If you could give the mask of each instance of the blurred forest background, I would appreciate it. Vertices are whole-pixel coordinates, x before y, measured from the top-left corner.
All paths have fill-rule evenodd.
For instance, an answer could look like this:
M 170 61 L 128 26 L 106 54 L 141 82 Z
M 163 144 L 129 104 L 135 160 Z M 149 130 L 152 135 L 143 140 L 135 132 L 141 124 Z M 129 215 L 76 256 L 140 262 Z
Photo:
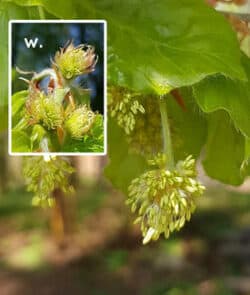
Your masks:
M 7 157 L 7 132 L 1 134 L 0 143 L 0 295 L 50 295 L 54 294 L 115 295 L 131 294 L 138 295 L 250 295 L 250 186 L 249 181 L 238 188 L 222 185 L 205 177 L 200 167 L 199 176 L 207 187 L 206 193 L 200 200 L 197 209 L 190 222 L 179 233 L 175 233 L 167 240 L 162 239 L 142 247 L 142 238 L 138 227 L 133 224 L 133 217 L 124 202 L 126 197 L 116 191 L 102 175 L 103 168 L 107 160 L 105 157 L 72 157 L 71 161 L 76 168 L 72 181 L 77 189 L 75 195 L 61 197 L 54 209 L 42 209 L 31 206 L 32 195 L 26 192 L 21 170 L 22 157 Z M 13 64 L 25 70 L 39 70 L 46 66 L 48 50 L 38 58 L 22 55 L 22 57 L 14 56 Z M 56 28 L 62 47 L 69 38 L 66 33 Z M 85 36 L 79 42 L 88 42 L 88 30 L 83 29 L 74 39 L 78 41 L 77 36 Z M 59 47 L 51 37 L 49 52 L 52 56 Z M 14 31 L 14 38 L 22 40 L 24 31 Z M 42 29 L 37 25 L 36 30 Z M 94 44 L 99 51 L 98 44 Z
M 247 182 L 239 188 L 225 186 L 206 178 L 200 169 L 200 177 L 207 187 L 206 193 L 200 200 L 197 209 L 190 222 L 178 233 L 174 233 L 167 241 L 163 238 L 143 247 L 140 229 L 133 224 L 133 217 L 124 202 L 126 197 L 114 190 L 101 174 L 106 161 L 105 157 L 72 157 L 71 160 L 76 168 L 76 172 L 72 180 L 76 187 L 75 195 L 61 197 L 54 209 L 44 209 L 31 207 L 32 194 L 26 192 L 21 171 L 22 157 L 6 157 L 6 152 L 1 151 L 0 236 L 0 295 L 88 294 L 97 295 L 127 294 L 144 295 L 217 295 L 250 294 L 250 200 L 249 196 L 250 184 Z M 6 136 L 2 134 L 1 140 L 6 142 Z

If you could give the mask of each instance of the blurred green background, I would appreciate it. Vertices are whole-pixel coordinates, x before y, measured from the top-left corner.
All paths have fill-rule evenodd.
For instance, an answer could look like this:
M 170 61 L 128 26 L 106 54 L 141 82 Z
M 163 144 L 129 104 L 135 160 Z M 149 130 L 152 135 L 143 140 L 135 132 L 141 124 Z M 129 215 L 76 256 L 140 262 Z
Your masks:
M 77 187 L 75 196 L 66 196 L 60 200 L 55 208 L 46 210 L 32 207 L 31 202 L 32 195 L 26 192 L 21 174 L 21 157 L 1 157 L 0 235 L 0 285 L 1 295 L 38 294 L 75 294 L 108 295 L 118 294 L 159 295 L 211 295 L 250 294 L 250 184 L 246 183 L 237 189 L 219 184 L 207 179 L 200 170 L 200 177 L 207 187 L 205 195 L 201 198 L 194 216 L 181 232 L 173 234 L 169 240 L 161 239 L 146 246 L 142 246 L 142 238 L 138 227 L 133 224 L 133 217 L 124 203 L 125 197 L 114 190 L 102 176 L 102 172 L 106 159 L 102 157 L 75 157 L 71 159 L 77 171 L 72 180 Z

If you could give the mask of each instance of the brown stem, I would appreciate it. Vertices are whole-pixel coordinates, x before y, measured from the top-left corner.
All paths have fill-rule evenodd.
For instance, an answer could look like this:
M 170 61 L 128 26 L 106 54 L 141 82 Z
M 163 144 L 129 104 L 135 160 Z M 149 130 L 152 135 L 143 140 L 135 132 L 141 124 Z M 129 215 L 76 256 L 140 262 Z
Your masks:
M 175 89 L 171 91 L 171 94 L 174 98 L 178 104 L 182 109 L 184 111 L 186 111 L 187 110 L 185 104 L 185 103 L 181 95 L 177 89 Z
M 58 244 L 62 243 L 64 239 L 65 235 L 65 221 L 64 202 L 62 194 L 60 190 L 55 190 L 53 194 L 55 201 L 55 205 L 52 211 L 51 221 L 50 225 L 51 224 L 52 233 L 56 240 Z

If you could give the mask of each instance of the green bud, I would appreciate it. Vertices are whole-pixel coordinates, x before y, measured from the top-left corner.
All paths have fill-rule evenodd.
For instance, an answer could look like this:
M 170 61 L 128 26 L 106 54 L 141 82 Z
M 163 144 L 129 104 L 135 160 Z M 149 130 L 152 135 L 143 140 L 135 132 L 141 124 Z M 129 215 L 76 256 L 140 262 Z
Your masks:
M 42 92 L 37 90 L 38 91 L 33 91 L 27 101 L 26 106 L 26 110 L 25 117 L 30 125 L 34 125 L 40 123 L 45 127 L 50 130 L 51 129 L 56 129 L 56 127 L 61 127 L 64 119 L 62 105 L 56 101 L 54 99 L 52 95 L 46 95 Z
M 97 56 L 94 51 L 95 51 L 94 47 L 87 45 L 82 44 L 76 47 L 71 43 L 56 53 L 54 60 L 55 65 L 65 79 L 68 80 L 80 75 L 89 73 L 94 71 L 97 60 Z
M 95 115 L 92 111 L 88 109 L 86 105 L 85 105 L 78 108 L 71 113 L 68 117 L 65 122 L 65 127 L 68 132 L 71 136 L 72 138 L 77 139 L 82 139 L 84 135 L 88 133 L 90 130 L 93 124 L 95 119 Z
M 63 120 L 63 110 L 61 104 L 57 102 L 49 97 L 43 97 L 40 102 L 40 110 L 41 120 L 44 126 L 45 126 L 49 129 L 56 129 L 56 127 L 58 127 L 62 126 Z

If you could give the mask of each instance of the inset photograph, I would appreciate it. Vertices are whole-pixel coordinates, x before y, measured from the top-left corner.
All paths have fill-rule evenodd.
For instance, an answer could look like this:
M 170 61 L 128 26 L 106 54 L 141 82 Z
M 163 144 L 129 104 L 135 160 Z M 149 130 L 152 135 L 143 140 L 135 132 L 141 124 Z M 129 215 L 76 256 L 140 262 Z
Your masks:
M 82 154 L 105 155 L 107 142 L 106 105 L 106 22 L 101 20 L 89 21 L 10 21 L 9 26 L 9 154 L 14 155 L 41 155 L 50 153 L 57 155 L 75 155 Z

